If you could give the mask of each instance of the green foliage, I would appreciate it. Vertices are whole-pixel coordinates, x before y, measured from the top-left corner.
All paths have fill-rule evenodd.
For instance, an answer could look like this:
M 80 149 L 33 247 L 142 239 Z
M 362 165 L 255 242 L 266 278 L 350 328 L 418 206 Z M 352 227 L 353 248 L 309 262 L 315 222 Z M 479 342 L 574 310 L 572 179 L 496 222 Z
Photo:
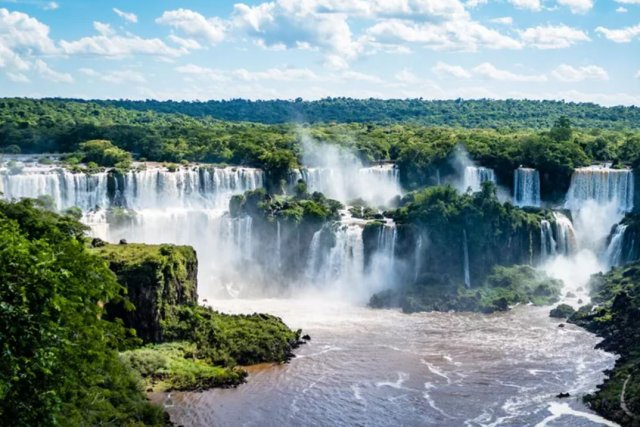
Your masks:
M 113 145 L 110 141 L 104 140 L 91 140 L 80 144 L 79 148 L 82 154 L 84 161 L 98 165 L 126 169 L 130 167 L 132 162 L 132 157 L 130 153 Z
M 370 301 L 370 306 L 375 308 L 390 307 L 401 307 L 404 312 L 429 311 L 464 311 L 488 313 L 508 310 L 510 306 L 521 304 L 548 305 L 558 301 L 563 282 L 551 278 L 527 265 L 507 267 L 497 266 L 482 286 L 469 289 L 453 284 L 448 280 L 433 276 L 423 279 L 422 283 L 410 285 L 398 290 L 388 290 L 374 295 Z
M 265 314 L 241 315 L 228 315 L 216 312 L 207 307 L 186 305 L 172 307 L 172 311 L 163 322 L 164 334 L 166 341 L 190 341 L 196 344 L 195 356 L 212 364 L 230 367 L 238 365 L 248 365 L 269 362 L 286 362 L 292 355 L 291 351 L 298 343 L 300 331 L 292 331 L 277 317 Z
M 195 344 L 188 342 L 173 342 L 163 344 L 151 345 L 141 348 L 121 353 L 121 357 L 125 364 L 140 374 L 144 381 L 146 389 L 156 391 L 166 391 L 179 390 L 198 391 L 216 387 L 226 387 L 238 385 L 243 382 L 246 377 L 246 372 L 240 369 L 214 366 L 196 357 L 197 350 Z
M 550 312 L 550 317 L 563 319 L 567 319 L 574 315 L 576 311 L 573 307 L 567 304 L 561 304 L 554 308 Z
M 599 387 L 597 392 L 584 398 L 594 410 L 624 426 L 637 426 L 637 416 L 630 416 L 621 406 L 621 396 L 624 385 L 626 383 L 624 396 L 627 407 L 633 414 L 640 414 L 640 315 L 640 262 L 636 262 L 623 267 L 616 268 L 605 274 L 594 275 L 589 283 L 593 305 L 583 307 L 569 320 L 601 336 L 604 340 L 597 346 L 607 351 L 617 353 L 620 357 L 616 362 L 615 368 L 610 372 L 607 380 Z
M 131 372 L 119 361 L 116 349 L 126 334 L 121 325 L 103 320 L 102 302 L 118 298 L 123 289 L 102 260 L 86 250 L 83 238 L 85 228 L 70 216 L 60 216 L 44 209 L 29 199 L 16 203 L 0 202 L 0 323 L 0 351 L 3 355 L 0 367 L 0 424 L 21 426 L 44 425 L 93 425 L 111 423 L 122 425 L 163 425 L 162 410 L 148 404 Z

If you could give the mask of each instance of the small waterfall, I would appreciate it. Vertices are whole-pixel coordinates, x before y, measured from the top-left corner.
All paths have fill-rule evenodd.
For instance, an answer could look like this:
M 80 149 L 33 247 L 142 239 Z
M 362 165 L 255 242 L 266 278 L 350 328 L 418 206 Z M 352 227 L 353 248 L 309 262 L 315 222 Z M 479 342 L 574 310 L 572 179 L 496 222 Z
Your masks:
M 598 166 L 587 167 L 576 169 L 573 174 L 570 187 L 566 198 L 565 207 L 574 211 L 578 211 L 586 201 L 591 200 L 603 205 L 610 203 L 614 203 L 619 212 L 630 212 L 633 208 L 634 184 L 633 171 L 626 169 L 612 169 L 608 167 Z
M 393 262 L 395 255 L 395 249 L 397 234 L 397 229 L 393 220 L 389 220 L 384 226 L 380 228 L 378 238 L 377 252 L 387 258 Z
M 470 270 L 469 265 L 469 255 L 467 237 L 466 229 L 463 229 L 463 241 L 464 263 L 464 283 L 466 288 L 471 288 Z
M 617 224 L 614 229 L 611 236 L 610 240 L 605 252 L 604 257 L 606 262 L 609 267 L 615 267 L 620 266 L 624 263 L 623 254 L 622 255 L 623 249 L 624 236 L 627 228 L 627 224 Z
M 567 216 L 560 212 L 555 212 L 553 213 L 555 220 L 555 229 L 556 253 L 562 255 L 569 255 L 575 252 L 577 248 L 577 242 L 575 230 L 571 221 Z
M 422 256 L 423 240 L 422 235 L 419 235 L 417 239 L 414 255 L 414 282 L 417 282 L 420 272 L 422 266 L 421 264 Z
M 472 192 L 476 192 L 480 191 L 484 182 L 489 182 L 496 183 L 496 179 L 495 175 L 494 170 L 489 168 L 483 167 L 472 166 L 468 166 L 464 168 L 463 191 L 466 191 L 470 188 Z
M 514 203 L 516 206 L 523 207 L 528 206 L 539 207 L 541 202 L 540 193 L 540 177 L 539 173 L 536 169 L 526 168 L 519 168 L 514 171 Z
M 553 236 L 553 230 L 550 222 L 546 220 L 542 220 L 540 225 L 541 239 L 541 260 L 544 261 L 556 255 L 557 253 L 557 245 L 555 240 Z
M 363 228 L 358 224 L 340 224 L 335 233 L 335 243 L 332 247 L 328 248 L 322 244 L 324 232 L 330 232 L 326 228 L 315 233 L 312 239 L 306 271 L 308 279 L 319 285 L 339 287 L 352 286 L 361 282 L 364 270 L 364 249 L 362 237 Z

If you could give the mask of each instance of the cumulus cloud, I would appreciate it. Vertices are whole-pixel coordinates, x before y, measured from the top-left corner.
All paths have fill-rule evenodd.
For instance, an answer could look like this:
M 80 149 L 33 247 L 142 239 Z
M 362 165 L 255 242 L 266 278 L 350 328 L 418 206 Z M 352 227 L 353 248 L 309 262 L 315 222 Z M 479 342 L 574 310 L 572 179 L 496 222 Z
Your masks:
M 531 27 L 519 32 L 521 39 L 526 45 L 541 49 L 556 49 L 567 48 L 577 43 L 590 40 L 589 36 L 582 30 L 564 25 L 553 26 L 552 24 L 543 26 Z
M 601 26 L 596 28 L 596 32 L 600 33 L 606 38 L 611 41 L 618 43 L 627 43 L 632 41 L 636 37 L 640 36 L 640 24 L 636 25 L 619 29 L 609 29 Z
M 137 15 L 133 13 L 125 12 L 117 8 L 112 8 L 113 12 L 126 21 L 130 23 L 137 23 L 138 19 Z
M 516 82 L 543 82 L 547 81 L 547 77 L 544 75 L 531 75 L 519 74 L 506 70 L 499 69 L 490 63 L 485 62 L 472 69 L 472 72 L 477 75 L 492 80 Z
M 46 10 L 56 10 L 59 8 L 59 4 L 58 3 L 54 1 L 51 1 L 43 5 L 43 9 Z
M 458 78 L 470 78 L 471 74 L 461 66 L 453 65 L 448 64 L 443 62 L 439 62 L 431 69 L 434 73 L 441 77 L 450 77 L 452 76 Z
M 563 63 L 552 72 L 552 76 L 561 81 L 568 82 L 578 82 L 586 80 L 608 80 L 609 78 L 607 71 L 600 67 L 595 65 L 591 65 L 576 67 L 571 66 Z
M 73 55 L 90 55 L 120 58 L 135 55 L 146 55 L 160 57 L 176 57 L 188 53 L 188 50 L 183 47 L 176 48 L 168 46 L 161 40 L 156 38 L 148 39 L 142 38 L 138 36 L 129 34 L 117 34 L 109 25 L 98 22 L 94 22 L 94 27 L 99 34 L 95 36 L 90 36 L 71 41 L 60 40 L 60 48 L 64 54 Z
M 216 44 L 222 41 L 225 37 L 225 23 L 220 19 L 216 17 L 207 19 L 199 13 L 188 9 L 181 9 L 165 11 L 162 16 L 156 19 L 156 23 L 169 26 L 189 36 L 212 44 Z
M 618 3 L 627 4 L 636 5 L 640 5 L 640 0 L 614 0 Z
M 4 8 L 0 8 L 0 45 L 19 53 L 27 51 L 46 54 L 55 53 L 56 49 L 53 41 L 49 36 L 49 27 L 36 19 L 28 15 L 21 12 L 11 12 Z
M 624 7 L 618 7 L 616 10 L 617 13 L 627 13 L 628 11 L 629 10 Z
M 37 59 L 34 64 L 34 70 L 43 78 L 50 81 L 58 83 L 73 83 L 74 79 L 70 74 L 58 72 L 52 69 L 41 59 Z
M 542 9 L 542 5 L 540 0 L 509 0 L 509 4 L 510 3 L 515 7 L 520 9 L 524 9 L 534 11 L 539 11 Z
M 593 8 L 594 0 L 558 0 L 558 5 L 569 7 L 572 13 L 577 14 L 584 14 Z

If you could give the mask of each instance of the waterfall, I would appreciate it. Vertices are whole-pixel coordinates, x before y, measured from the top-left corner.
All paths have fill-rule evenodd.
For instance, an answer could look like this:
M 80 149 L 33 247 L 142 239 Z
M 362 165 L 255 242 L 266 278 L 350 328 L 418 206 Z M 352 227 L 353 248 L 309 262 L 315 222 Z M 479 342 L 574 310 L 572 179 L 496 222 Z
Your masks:
M 489 182 L 496 183 L 495 173 L 492 169 L 484 167 L 470 166 L 466 166 L 464 170 L 463 188 L 462 190 L 466 192 L 469 188 L 473 192 L 480 191 L 484 182 Z
M 609 267 L 613 267 L 620 266 L 624 263 L 623 254 L 622 255 L 623 249 L 624 236 L 628 226 L 625 224 L 617 224 L 614 229 L 612 233 L 611 237 L 604 256 L 606 262 Z
M 575 252 L 577 248 L 577 243 L 576 234 L 572 222 L 567 216 L 560 212 L 555 212 L 553 213 L 555 220 L 555 230 L 556 252 L 561 255 L 569 255 Z
M 151 168 L 140 171 L 129 171 L 124 176 L 124 184 L 121 190 L 124 207 L 137 210 L 146 209 L 156 209 L 169 206 L 186 209 L 211 209 L 226 210 L 231 196 L 262 187 L 264 180 L 264 173 L 259 169 L 235 167 L 217 168 L 199 167 L 195 168 L 184 168 L 171 172 L 163 168 Z
M 417 282 L 419 277 L 421 266 L 422 253 L 423 241 L 422 235 L 419 235 L 417 239 L 414 255 L 414 282 Z
M 612 169 L 608 167 L 600 166 L 592 166 L 588 167 L 576 169 L 573 174 L 570 187 L 566 198 L 565 207 L 574 211 L 578 211 L 586 201 L 591 200 L 603 205 L 613 203 L 617 208 L 619 212 L 629 212 L 633 209 L 634 182 L 633 171 L 626 169 Z
M 557 253 L 557 245 L 555 240 L 553 236 L 553 230 L 550 222 L 546 220 L 542 220 L 540 225 L 541 237 L 541 259 L 544 261 L 556 255 Z
M 5 170 L 0 172 L 0 188 L 3 193 L 3 197 L 7 199 L 36 198 L 40 196 L 51 196 L 56 208 L 60 210 L 76 206 L 84 210 L 90 210 L 96 207 L 104 207 L 108 205 L 107 188 L 107 173 L 86 174 L 82 173 L 72 173 L 66 170 L 50 167 L 25 167 L 18 173 L 11 173 Z
M 464 263 L 464 283 L 466 288 L 471 288 L 471 284 L 469 264 L 469 255 L 467 237 L 466 229 L 463 229 L 463 241 Z
M 529 168 L 519 168 L 514 171 L 514 205 L 521 207 L 528 206 L 539 207 L 541 202 L 540 195 L 540 178 L 539 173 L 537 170 Z
M 289 178 L 289 187 L 295 185 L 299 179 L 305 181 L 309 192 L 321 192 L 330 198 L 336 199 L 346 203 L 352 200 L 360 198 L 373 206 L 385 206 L 395 197 L 402 194 L 399 178 L 398 168 L 393 164 L 385 164 L 368 167 L 363 167 L 359 161 L 354 160 L 351 162 L 338 164 L 333 167 L 311 167 L 292 172 Z

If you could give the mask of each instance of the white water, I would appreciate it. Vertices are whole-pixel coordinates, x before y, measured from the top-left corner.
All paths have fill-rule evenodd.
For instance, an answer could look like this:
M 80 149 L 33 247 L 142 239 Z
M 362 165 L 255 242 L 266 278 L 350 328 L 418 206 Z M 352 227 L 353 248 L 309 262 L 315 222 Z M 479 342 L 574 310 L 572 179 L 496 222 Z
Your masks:
M 625 169 L 613 169 L 602 166 L 591 166 L 588 167 L 576 169 L 572 177 L 570 188 L 567 195 L 565 207 L 573 211 L 582 209 L 584 203 L 589 200 L 594 201 L 599 204 L 606 205 L 613 203 L 619 212 L 628 212 L 632 210 L 633 206 L 634 184 L 633 171 Z
M 466 229 L 463 229 L 463 246 L 464 268 L 464 283 L 466 288 L 471 288 L 471 282 L 469 264 L 469 256 L 467 236 Z
M 548 220 L 542 220 L 540 228 L 541 238 L 541 259 L 545 261 L 552 257 L 555 257 L 557 254 L 557 244 L 554 238 L 553 234 L 553 230 L 551 224 Z
M 394 198 L 402 194 L 397 167 L 393 164 L 382 164 L 374 166 L 365 167 L 361 160 L 349 150 L 336 145 L 318 142 L 303 134 L 303 169 L 293 172 L 290 184 L 294 184 L 300 179 L 306 181 L 309 192 L 320 191 L 328 197 L 347 203 L 356 199 L 362 199 L 373 207 L 389 206 Z
M 605 260 L 607 263 L 608 267 L 616 267 L 622 265 L 623 259 L 623 242 L 625 233 L 627 228 L 627 224 L 617 224 L 614 230 L 604 256 Z
M 464 192 L 468 191 L 475 192 L 480 191 L 484 182 L 489 182 L 496 183 L 496 178 L 493 169 L 476 166 L 466 166 L 464 170 L 463 182 L 461 190 Z
M 536 169 L 526 168 L 519 168 L 514 171 L 514 190 L 513 199 L 516 206 L 524 207 L 526 206 L 539 207 L 541 202 L 540 195 L 540 177 L 539 173 Z

